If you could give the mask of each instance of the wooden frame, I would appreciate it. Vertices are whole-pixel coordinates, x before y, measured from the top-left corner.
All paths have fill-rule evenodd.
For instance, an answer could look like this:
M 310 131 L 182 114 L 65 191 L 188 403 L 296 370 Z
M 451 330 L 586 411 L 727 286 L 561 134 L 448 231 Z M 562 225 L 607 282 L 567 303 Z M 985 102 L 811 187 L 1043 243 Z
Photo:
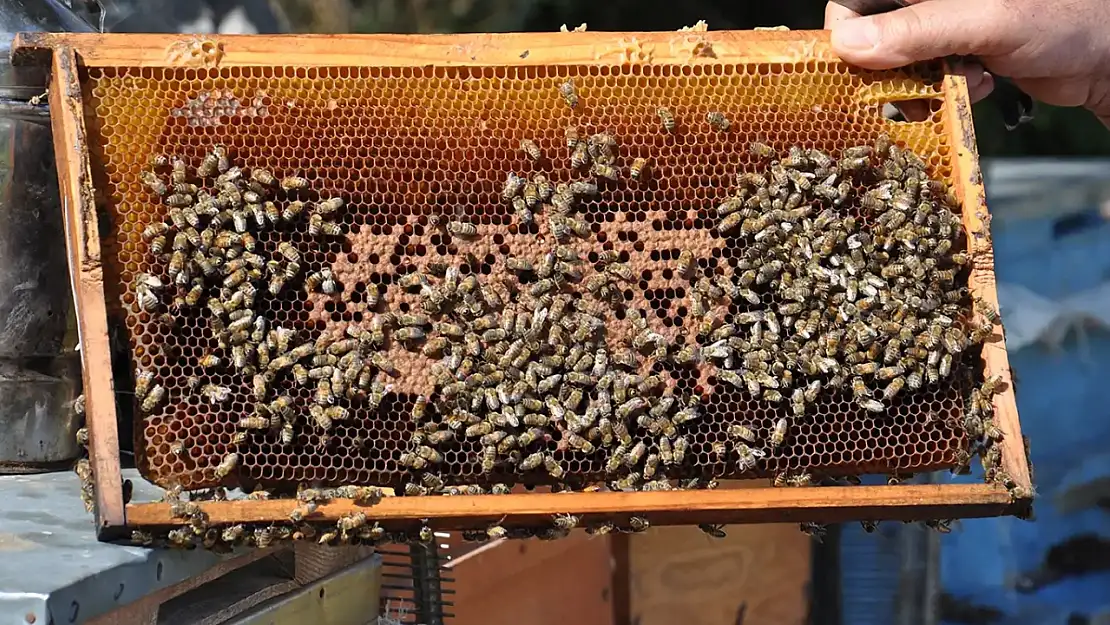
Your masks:
M 114 539 L 127 526 L 171 525 L 168 503 L 123 504 L 103 277 L 78 66 L 181 67 L 273 65 L 276 57 L 286 66 L 461 66 L 669 63 L 673 64 L 838 62 L 823 32 L 685 32 L 661 33 L 574 33 L 418 36 L 190 36 L 172 35 L 20 34 L 13 45 L 13 62 L 52 64 L 50 100 L 71 267 L 80 324 L 92 463 L 95 471 L 97 524 L 102 539 Z M 794 522 L 971 517 L 1020 513 L 1028 509 L 1030 501 L 1010 494 L 1032 495 L 1030 472 L 1024 450 L 1001 327 L 983 351 L 985 374 L 1002 378 L 1007 390 L 994 398 L 997 427 L 1003 432 L 1002 465 L 1016 489 L 991 484 L 894 486 L 615 493 L 525 494 L 506 496 L 388 498 L 372 509 L 372 517 L 387 526 L 409 527 L 425 518 L 435 529 L 470 529 L 504 519 L 515 524 L 543 523 L 556 513 L 573 512 L 588 521 L 627 519 L 631 510 L 657 524 Z M 957 194 L 963 205 L 964 224 L 969 233 L 981 231 L 988 219 L 965 79 L 958 75 L 947 75 L 941 92 L 901 85 L 900 98 L 942 98 L 948 116 Z M 286 501 L 211 502 L 204 507 L 212 523 L 285 521 L 296 502 Z M 998 307 L 990 235 L 970 237 L 974 261 L 969 286 L 975 297 Z M 357 509 L 350 501 L 336 501 L 320 507 L 318 520 L 331 520 Z M 876 94 L 862 93 L 861 102 L 880 103 Z

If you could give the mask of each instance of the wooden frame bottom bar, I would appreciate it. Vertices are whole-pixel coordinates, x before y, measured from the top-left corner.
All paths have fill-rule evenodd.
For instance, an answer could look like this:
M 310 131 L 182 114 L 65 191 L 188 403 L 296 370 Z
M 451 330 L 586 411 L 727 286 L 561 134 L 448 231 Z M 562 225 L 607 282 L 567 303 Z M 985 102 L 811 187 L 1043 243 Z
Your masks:
M 548 525 L 553 515 L 567 513 L 578 515 L 583 523 L 604 521 L 625 522 L 631 516 L 642 516 L 655 525 L 728 524 L 806 522 L 830 523 L 863 520 L 917 520 L 986 517 L 1010 514 L 1028 502 L 1015 501 L 1005 488 L 986 484 L 959 485 L 919 485 L 800 488 L 730 489 L 695 491 L 528 494 L 465 496 L 389 497 L 372 506 L 356 506 L 351 500 L 336 500 L 321 506 L 309 521 L 326 522 L 359 511 L 390 529 L 404 528 L 425 522 L 434 529 L 458 530 L 482 528 L 495 523 L 516 526 Z M 211 524 L 286 522 L 297 504 L 296 500 L 268 500 L 264 501 L 221 501 L 201 504 Z M 172 518 L 168 503 L 128 504 L 126 521 L 133 527 L 181 525 L 182 520 Z

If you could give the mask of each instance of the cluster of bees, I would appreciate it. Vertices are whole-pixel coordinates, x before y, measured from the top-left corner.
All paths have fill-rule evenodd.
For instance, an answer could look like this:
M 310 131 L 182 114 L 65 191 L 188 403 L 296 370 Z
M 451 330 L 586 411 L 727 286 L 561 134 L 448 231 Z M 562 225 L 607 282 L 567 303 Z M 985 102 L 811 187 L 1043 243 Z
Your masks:
M 773 403 L 789 403 L 791 416 L 801 417 L 823 389 L 848 389 L 859 409 L 884 414 L 904 390 L 916 390 L 950 377 L 962 354 L 990 338 L 997 314 L 980 301 L 989 318 L 966 319 L 970 296 L 957 280 L 970 258 L 962 249 L 962 227 L 946 186 L 927 177 L 925 163 L 916 155 L 895 145 L 883 134 L 875 144 L 846 148 L 838 161 L 816 150 L 791 149 L 785 156 L 758 142 L 751 145 L 752 154 L 769 162 L 765 171 L 739 173 L 736 192 L 717 207 L 717 231 L 729 245 L 745 252 L 731 275 L 702 276 L 695 281 L 690 310 L 703 320 L 696 335 L 706 343 L 699 354 L 717 363 L 716 380 Z M 706 312 L 724 300 L 744 311 L 725 319 Z M 840 209 L 860 186 L 858 218 Z M 999 385 L 991 383 L 982 394 L 984 409 Z
M 173 518 L 185 520 L 185 525 L 168 531 L 163 538 L 145 530 L 137 530 L 132 533 L 132 542 L 144 546 L 158 545 L 181 549 L 200 547 L 218 552 L 225 553 L 236 547 L 245 546 L 264 548 L 289 540 L 316 540 L 320 545 L 360 542 L 374 544 L 381 542 L 432 542 L 435 534 L 425 524 L 413 535 L 403 532 L 387 532 L 376 523 L 371 525 L 365 512 L 350 513 L 340 518 L 333 527 L 321 528 L 305 521 L 323 504 L 333 499 L 348 499 L 360 506 L 370 506 L 380 501 L 383 496 L 381 489 L 374 487 L 343 486 L 327 489 L 301 487 L 297 493 L 297 508 L 291 513 L 289 524 L 236 524 L 224 527 L 212 527 L 201 501 L 227 501 L 227 491 L 221 488 L 185 493 L 179 485 L 166 490 L 163 501 L 169 503 Z M 265 491 L 253 491 L 247 498 L 256 500 L 269 498 L 269 493 Z
M 955 199 L 943 183 L 927 178 L 925 161 L 881 135 L 874 144 L 846 148 L 837 160 L 821 152 L 793 147 L 784 155 L 761 143 L 750 144 L 751 155 L 767 164 L 762 171 L 737 173 L 735 193 L 718 205 L 716 230 L 729 246 L 745 251 L 729 278 L 720 274 L 696 278 L 689 309 L 703 320 L 696 334 L 701 344 L 682 360 L 713 362 L 717 383 L 732 386 L 768 402 L 789 404 L 789 416 L 778 419 L 771 435 L 772 446 L 787 438 L 790 426 L 825 389 L 847 391 L 860 410 L 882 415 L 894 407 L 900 394 L 951 379 L 960 384 L 969 371 L 958 367 L 965 356 L 990 339 L 1001 317 L 987 301 L 973 300 L 980 317 L 971 317 L 965 269 L 969 261 Z M 966 472 L 973 451 L 980 453 L 989 480 L 1016 488 L 1001 467 L 1001 431 L 994 424 L 993 396 L 1005 389 L 997 376 L 972 387 L 961 424 L 971 442 L 971 450 L 960 450 L 954 472 Z M 811 475 L 776 475 L 775 485 L 811 484 Z M 741 310 L 740 314 L 717 317 L 709 310 L 723 299 Z M 732 425 L 728 433 L 746 443 L 754 442 L 753 433 L 742 425 Z M 927 525 L 947 532 L 948 522 L 932 521 Z M 858 216 L 847 212 L 849 202 L 858 208 Z
M 615 340 L 606 325 L 614 300 L 601 297 L 602 289 L 633 280 L 630 268 L 608 257 L 599 269 L 591 268 L 568 246 L 557 244 L 537 264 L 520 258 L 506 263 L 516 268 L 516 279 L 487 279 L 471 273 L 462 278 L 456 265 L 432 266 L 427 273 L 408 274 L 401 286 L 422 291 L 422 307 L 428 315 L 405 315 L 428 330 L 422 350 L 426 356 L 441 358 L 430 368 L 436 391 L 416 399 L 411 416 L 416 429 L 401 463 L 421 474 L 420 482 L 407 485 L 406 494 L 424 494 L 445 490 L 439 474 L 445 451 L 466 440 L 477 441 L 482 475 L 488 476 L 541 471 L 558 484 L 574 483 L 550 448 L 593 454 L 608 449 L 607 473 L 613 477 L 612 489 L 669 489 L 662 468 L 682 465 L 691 441 L 680 433 L 681 426 L 701 418 L 698 398 L 673 396 L 660 374 L 640 375 L 645 351 L 665 357 L 668 341 L 633 312 L 632 333 Z M 493 492 L 509 492 L 506 484 L 494 484 Z M 477 486 L 463 492 L 484 492 Z
M 233 474 L 240 465 L 238 449 L 249 441 L 252 433 L 276 432 L 282 444 L 292 444 L 304 416 L 327 435 L 335 422 L 350 418 L 348 409 L 338 403 L 341 397 L 376 408 L 390 388 L 381 378 L 398 373 L 382 352 L 385 325 L 396 322 L 393 314 L 376 315 L 366 330 L 350 331 L 346 335 L 324 334 L 313 340 L 302 340 L 296 330 L 274 324 L 259 312 L 262 298 L 280 296 L 285 289 L 300 288 L 307 292 L 339 293 L 343 288 L 329 268 L 308 274 L 304 269 L 299 251 L 284 241 L 268 252 L 256 237 L 265 230 L 306 224 L 310 237 L 335 237 L 344 234 L 335 217 L 345 204 L 340 197 L 308 202 L 294 199 L 309 186 L 302 176 L 279 178 L 259 167 L 247 173 L 229 161 L 226 149 L 217 145 L 192 172 L 183 158 L 156 157 L 140 177 L 148 189 L 169 207 L 167 219 L 147 226 L 141 236 L 154 256 L 166 263 L 166 278 L 146 272 L 135 276 L 133 290 L 138 307 L 169 328 L 176 327 L 178 317 L 189 309 L 206 308 L 216 348 L 197 359 L 201 369 L 216 374 L 229 369 L 249 380 L 254 410 L 239 420 L 229 450 L 213 470 L 219 481 Z M 196 540 L 206 545 L 217 539 L 196 502 L 173 508 L 189 524 L 171 532 L 170 543 L 179 547 Z M 167 389 L 155 379 L 155 371 L 140 369 L 135 372 L 135 401 L 143 415 L 156 411 L 167 400 Z M 226 406 L 234 396 L 232 388 L 190 376 L 185 388 L 215 407 Z M 291 515 L 295 522 L 314 513 L 317 502 L 332 496 L 352 496 L 360 500 L 373 498 L 355 487 L 345 487 L 305 502 Z M 309 387 L 313 400 L 305 416 L 298 412 L 289 386 Z M 259 528 L 241 534 L 258 544 L 282 535 L 278 528 Z M 172 454 L 186 455 L 189 441 L 184 438 L 171 442 Z M 287 195 L 283 209 L 270 199 L 279 190 Z M 378 294 L 372 285 L 367 295 L 371 308 L 377 304 Z M 212 182 L 208 189 L 199 187 L 195 182 Z M 168 181 L 158 174 L 169 168 Z
M 970 294 L 960 283 L 969 262 L 955 200 L 944 184 L 928 178 L 926 162 L 883 135 L 873 144 L 848 147 L 837 157 L 793 146 L 783 153 L 758 141 L 748 146 L 760 170 L 738 172 L 732 193 L 716 207 L 715 234 L 742 255 L 733 267 L 713 267 L 684 250 L 672 270 L 689 285 L 687 308 L 697 328 L 686 342 L 674 346 L 637 311 L 624 309 L 623 291 L 636 280 L 633 269 L 610 250 L 588 263 L 574 247 L 594 234 L 576 209 L 623 176 L 617 139 L 604 132 L 584 136 L 573 124 L 565 130 L 570 169 L 589 173 L 585 179 L 555 185 L 541 172 L 528 179 L 509 172 L 500 193 L 522 226 L 532 226 L 542 215 L 551 236 L 541 258 L 505 256 L 502 275 L 482 276 L 475 258 L 461 264 L 437 261 L 397 278 L 398 288 L 420 296 L 417 309 L 374 313 L 368 323 L 306 341 L 293 330 L 274 326 L 256 311 L 260 294 L 275 296 L 299 282 L 308 292 L 341 293 L 342 287 L 328 268 L 305 276 L 297 248 L 284 242 L 267 254 L 254 234 L 307 219 L 310 236 L 342 236 L 334 216 L 344 206 L 341 197 L 305 202 L 295 199 L 309 184 L 296 175 L 279 180 L 262 168 L 244 174 L 218 145 L 190 175 L 183 160 L 158 158 L 141 179 L 170 209 L 168 218 L 142 232 L 153 254 L 167 261 L 168 280 L 149 274 L 137 275 L 133 291 L 140 308 L 171 323 L 175 310 L 206 306 L 219 349 L 200 358 L 203 368 L 230 368 L 251 380 L 255 403 L 214 474 L 221 480 L 236 470 L 240 456 L 233 450 L 254 432 L 275 431 L 284 445 L 293 443 L 300 417 L 291 396 L 279 390 L 294 384 L 312 389 L 308 418 L 323 432 L 352 415 L 336 399 L 356 400 L 373 412 L 392 389 L 388 378 L 399 375 L 382 351 L 394 342 L 432 359 L 433 392 L 414 399 L 410 435 L 399 461 L 410 473 L 404 495 L 509 493 L 515 480 L 553 484 L 553 490 L 661 490 L 716 487 L 713 478 L 688 478 L 689 429 L 704 416 L 701 396 L 676 393 L 660 368 L 709 368 L 711 383 L 784 408 L 765 438 L 744 423 L 733 423 L 711 451 L 729 464 L 728 475 L 760 472 L 761 461 L 790 438 L 792 426 L 824 392 L 846 392 L 863 412 L 886 414 L 903 394 L 952 377 L 965 354 L 990 338 L 998 314 L 980 300 L 981 319 L 969 319 Z M 266 545 L 288 538 L 312 538 L 323 544 L 433 539 L 427 526 L 412 535 L 386 531 L 358 511 L 321 530 L 306 522 L 323 502 L 340 496 L 370 505 L 382 496 L 376 487 L 351 487 L 326 490 L 301 488 L 289 525 L 209 527 L 203 509 L 170 491 L 175 516 L 187 522 L 168 536 L 173 546 Z M 1003 481 L 991 397 L 1002 385 L 992 378 L 971 392 L 964 423 L 993 479 Z M 495 525 L 463 534 L 475 540 L 530 536 L 560 538 L 580 523 L 576 516 L 554 516 L 549 528 L 520 530 Z M 157 409 L 167 393 L 148 370 L 136 372 L 136 400 L 144 414 Z M 461 448 L 481 471 L 476 484 L 450 477 L 445 455 Z M 433 218 L 430 224 L 465 242 L 478 236 L 478 227 L 464 219 Z M 604 475 L 570 475 L 562 461 L 569 452 L 598 459 Z M 188 388 L 216 406 L 230 401 L 232 389 L 190 378 Z M 774 475 L 776 486 L 802 486 L 830 481 L 801 472 Z M 585 528 L 591 533 L 646 530 L 648 520 L 634 516 L 626 528 L 604 523 Z M 723 113 L 710 111 L 703 123 L 727 133 L 733 124 Z M 649 160 L 635 157 L 626 171 L 633 181 L 648 175 Z M 581 103 L 570 79 L 557 89 L 571 110 Z M 677 132 L 677 123 L 669 108 L 656 111 L 664 133 Z M 537 143 L 524 139 L 519 147 L 536 164 L 545 158 Z M 372 311 L 384 300 L 372 284 L 366 297 Z M 289 196 L 282 210 L 269 198 L 280 189 Z M 628 331 L 617 332 L 612 315 L 628 318 Z M 820 537 L 822 526 L 803 523 L 803 531 Z M 724 536 L 722 527 L 705 525 L 707 535 Z M 199 189 L 190 179 L 213 180 L 209 189 Z
M 789 409 L 762 442 L 753 429 L 739 422 L 728 427 L 731 443 L 716 443 L 712 451 L 734 463 L 733 475 L 748 472 L 790 437 L 791 426 L 824 391 L 847 391 L 861 410 L 885 414 L 903 391 L 914 391 L 949 378 L 964 353 L 990 338 L 998 314 L 980 300 L 985 319 L 966 320 L 970 294 L 957 281 L 968 262 L 955 200 L 943 183 L 928 179 L 926 162 L 883 135 L 873 144 L 846 148 L 837 160 L 817 150 L 790 149 L 784 155 L 761 143 L 750 144 L 751 154 L 766 164 L 764 171 L 738 173 L 736 192 L 717 207 L 716 233 L 745 254 L 732 271 L 700 270 L 692 252 L 682 252 L 674 270 L 691 284 L 688 307 L 697 324 L 696 342 L 673 350 L 637 311 L 628 311 L 632 333 L 614 338 L 607 329 L 607 316 L 621 306 L 620 283 L 633 281 L 633 270 L 606 252 L 592 268 L 565 242 L 593 234 L 574 214 L 577 203 L 620 175 L 616 163 L 617 141 L 603 132 L 583 139 L 573 124 L 565 131 L 572 170 L 588 168 L 594 179 L 551 185 L 542 173 L 528 180 L 510 172 L 501 191 L 522 224 L 532 224 L 542 211 L 554 245 L 541 259 L 507 257 L 504 264 L 518 280 L 461 277 L 450 264 L 430 264 L 427 273 L 409 274 L 401 286 L 424 293 L 424 315 L 409 316 L 421 329 L 425 356 L 443 356 L 432 370 L 437 386 L 431 397 L 418 397 L 411 417 L 417 429 L 401 461 L 422 476 L 406 488 L 408 494 L 487 492 L 479 486 L 445 488 L 439 473 L 445 450 L 476 438 L 483 475 L 543 472 L 561 488 L 580 488 L 583 476 L 568 476 L 551 448 L 602 455 L 609 490 L 650 490 L 708 486 L 696 480 L 676 484 L 667 474 L 682 466 L 689 443 L 682 426 L 701 418 L 700 397 L 676 397 L 659 374 L 642 375 L 646 364 L 669 362 L 680 367 L 712 366 L 717 384 Z M 1001 389 L 996 378 L 975 391 L 967 415 L 969 432 L 998 441 L 990 396 Z M 805 472 L 775 475 L 774 485 L 805 486 L 819 481 Z M 718 111 L 705 118 L 712 128 L 726 133 L 732 123 Z M 579 106 L 573 82 L 567 81 L 559 90 L 569 108 Z M 657 111 L 665 132 L 675 132 L 675 116 L 666 108 Z M 525 139 L 520 148 L 536 163 L 543 157 L 535 143 Z M 637 158 L 629 169 L 633 180 L 643 175 L 647 161 Z M 494 483 L 492 493 L 508 492 L 508 484 Z M 848 214 L 849 201 L 860 207 L 860 216 Z M 802 529 L 818 535 L 822 528 L 810 524 Z M 743 312 L 727 314 L 729 303 Z M 570 522 L 559 518 L 555 530 Z
M 342 236 L 342 229 L 334 219 L 345 203 L 338 196 L 309 203 L 290 197 L 308 188 L 307 180 L 296 175 L 278 179 L 265 169 L 255 168 L 248 175 L 230 163 L 225 147 L 216 146 L 195 169 L 195 178 L 205 182 L 215 177 L 210 190 L 198 188 L 184 159 L 157 157 L 141 177 L 148 189 L 170 207 L 167 220 L 148 225 L 141 234 L 154 255 L 166 261 L 168 285 L 159 277 L 145 272 L 135 278 L 134 293 L 140 308 L 172 328 L 182 310 L 207 307 L 211 333 L 217 339 L 217 349 L 199 357 L 198 365 L 213 372 L 230 369 L 250 380 L 255 412 L 241 419 L 230 446 L 234 449 L 248 441 L 251 432 L 277 431 L 283 444 L 292 444 L 300 416 L 289 393 L 275 394 L 279 378 L 313 389 L 314 401 L 306 416 L 327 432 L 334 422 L 348 418 L 348 409 L 337 404 L 337 398 L 365 398 L 374 408 L 387 391 L 377 372 L 395 372 L 377 348 L 381 334 L 372 330 L 348 336 L 322 335 L 314 341 L 301 340 L 296 330 L 274 325 L 257 311 L 261 296 L 277 297 L 298 283 L 305 292 L 338 293 L 342 288 L 330 269 L 305 273 L 299 251 L 286 241 L 268 253 L 255 237 L 258 233 L 307 221 L 307 233 L 314 237 Z M 143 415 L 155 411 L 166 398 L 166 388 L 155 380 L 153 371 L 139 369 L 135 377 L 135 398 Z M 232 399 L 233 389 L 190 376 L 186 388 L 214 406 L 224 406 Z M 231 450 L 215 468 L 216 479 L 224 479 L 237 468 L 240 454 Z M 283 209 L 269 198 L 279 189 L 288 195 Z M 173 454 L 185 454 L 188 441 L 178 440 L 172 444 Z M 170 168 L 170 181 L 161 179 L 158 169 Z

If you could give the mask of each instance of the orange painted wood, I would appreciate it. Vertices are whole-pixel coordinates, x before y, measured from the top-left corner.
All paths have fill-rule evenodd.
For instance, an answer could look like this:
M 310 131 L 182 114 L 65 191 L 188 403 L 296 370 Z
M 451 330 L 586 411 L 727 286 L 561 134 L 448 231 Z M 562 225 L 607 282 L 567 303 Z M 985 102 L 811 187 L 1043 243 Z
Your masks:
M 832 51 L 826 31 L 736 31 L 676 32 L 645 32 L 523 33 L 424 35 L 266 35 L 82 34 L 20 33 L 13 42 L 14 62 L 34 62 L 57 45 L 73 46 L 84 65 L 91 67 L 143 67 L 266 66 L 281 65 L 304 66 L 398 67 L 457 66 L 646 63 L 786 63 L 839 60 Z M 202 45 L 218 49 L 218 53 L 210 55 L 208 64 L 187 52 Z
M 630 515 L 641 515 L 656 525 L 710 523 L 833 522 L 864 519 L 895 519 L 908 520 L 992 516 L 1006 513 L 1012 502 L 1005 488 L 983 484 L 946 485 L 869 486 L 805 488 L 727 489 L 691 491 L 647 492 L 548 493 L 444 497 L 390 497 L 371 507 L 356 506 L 349 500 L 337 500 L 321 506 L 313 519 L 330 520 L 359 510 L 388 527 L 410 527 L 423 518 L 435 529 L 477 529 L 499 521 L 515 525 L 547 525 L 554 514 L 569 513 L 581 516 L 584 522 L 609 519 L 624 524 Z M 272 522 L 286 520 L 298 503 L 290 500 L 218 501 L 201 504 L 212 523 Z M 128 521 L 139 526 L 180 524 L 170 516 L 169 503 L 128 504 Z
M 961 75 L 946 76 L 946 92 L 960 95 L 946 100 L 950 120 L 950 141 L 955 150 L 954 176 L 957 180 L 956 188 L 963 206 L 962 214 L 972 260 L 969 288 L 973 296 L 991 306 L 995 311 L 999 310 L 992 241 L 990 237 L 990 219 L 975 138 L 970 102 L 966 95 L 966 79 Z M 1004 328 L 998 324 L 990 341 L 983 346 L 984 376 L 989 377 L 1001 377 L 1006 389 L 993 398 L 995 423 L 1005 436 L 1002 442 L 1002 467 L 1017 487 L 1023 490 L 1017 492 L 1030 499 L 1032 495 L 1032 481 L 1018 414 L 1010 367 L 1005 346 Z M 978 313 L 979 304 L 973 306 Z
M 89 443 L 88 448 L 95 481 L 95 514 L 99 530 L 126 524 L 119 456 L 119 444 L 104 290 L 104 275 L 94 194 L 88 158 L 88 147 L 76 56 L 71 48 L 59 47 L 53 57 L 49 101 L 69 258 L 70 274 L 78 320 Z

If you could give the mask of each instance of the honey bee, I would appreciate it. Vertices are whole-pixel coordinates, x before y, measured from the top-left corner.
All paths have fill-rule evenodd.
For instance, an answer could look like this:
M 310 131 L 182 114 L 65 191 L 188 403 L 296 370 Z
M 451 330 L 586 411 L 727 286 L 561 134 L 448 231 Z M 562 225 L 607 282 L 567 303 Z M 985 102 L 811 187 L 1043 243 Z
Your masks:
M 761 159 L 770 159 L 775 157 L 777 153 L 771 146 L 761 142 L 751 142 L 749 145 L 749 152 L 754 156 Z
M 293 222 L 303 213 L 305 206 L 304 202 L 298 201 L 293 201 L 288 203 L 281 213 L 282 219 L 286 222 Z
M 706 119 L 710 126 L 715 130 L 724 132 L 729 130 L 731 123 L 723 113 L 714 111 L 707 114 Z
M 169 230 L 169 225 L 164 222 L 155 222 L 145 227 L 142 233 L 142 237 L 144 241 L 150 242 L 158 237 L 164 236 Z M 182 242 L 186 241 L 182 235 Z
M 589 164 L 590 159 L 586 143 L 580 141 L 572 151 L 570 161 L 572 169 L 580 169 L 588 164 Z M 559 197 L 557 193 L 555 197 Z
M 553 517 L 553 523 L 555 527 L 564 530 L 571 530 L 578 526 L 579 522 L 579 517 L 569 514 L 558 514 Z
M 340 197 L 333 197 L 321 201 L 316 204 L 313 215 L 327 216 L 341 209 L 345 204 L 344 200 Z
M 173 184 L 182 184 L 186 183 L 188 174 L 187 169 L 187 165 L 185 161 L 179 157 L 174 157 L 172 161 L 171 180 Z
M 316 513 L 319 505 L 315 502 L 305 502 L 296 507 L 289 515 L 289 520 L 294 523 L 300 523 L 304 521 L 306 517 L 310 516 Z
M 208 384 L 202 387 L 201 392 L 207 399 L 210 403 L 217 404 L 222 404 L 231 398 L 232 391 L 229 387 L 212 384 Z
M 306 178 L 298 176 L 288 176 L 280 180 L 280 187 L 287 192 L 306 189 L 310 183 Z
M 890 402 L 902 389 L 906 384 L 906 380 L 901 377 L 897 377 L 891 380 L 883 392 L 883 399 Z
M 324 224 L 324 219 L 322 215 L 316 213 L 310 214 L 308 225 L 308 232 L 310 236 L 319 236 L 323 230 Z
M 189 549 L 193 547 L 195 543 L 195 536 L 192 531 L 187 527 L 170 530 L 167 534 L 167 540 L 170 547 L 181 549 Z
M 215 470 L 215 475 L 217 479 L 224 479 L 236 469 L 239 463 L 240 457 L 238 453 L 233 452 L 225 455 L 218 464 Z
M 281 212 L 277 207 L 275 203 L 271 201 L 265 201 L 261 210 L 266 221 L 273 225 L 277 225 L 281 220 Z M 260 227 L 264 222 L 259 222 Z M 256 214 L 256 221 L 257 219 L 257 212 Z
M 155 195 L 162 197 L 166 196 L 169 192 L 169 188 L 166 184 L 155 172 L 147 170 L 140 173 L 140 181 Z
M 194 306 L 198 305 L 205 292 L 203 281 L 195 280 L 193 285 L 185 296 L 185 303 L 190 306 Z
M 447 231 L 452 235 L 466 238 L 475 237 L 477 234 L 477 228 L 473 223 L 458 221 L 452 221 L 447 224 Z
M 155 410 L 165 397 L 166 393 L 165 388 L 160 384 L 154 384 L 141 402 L 140 408 L 142 412 L 149 413 Z
M 533 220 L 531 209 L 535 208 L 539 202 L 539 190 L 536 184 L 532 182 L 527 182 L 524 187 L 522 197 L 517 197 L 512 200 L 514 208 L 521 218 L 522 222 L 529 223 Z M 522 201 L 524 206 L 519 206 Z
M 149 391 L 154 378 L 154 371 L 137 369 L 135 374 L 134 393 L 137 401 L 141 401 L 145 399 Z
M 567 106 L 572 109 L 577 109 L 579 102 L 579 98 L 572 78 L 567 80 L 559 86 L 559 92 L 561 97 Z
M 270 426 L 269 418 L 258 415 L 250 416 L 241 418 L 237 423 L 237 428 L 245 430 L 261 430 L 268 429 Z
M 979 296 L 975 296 L 973 299 L 978 311 L 986 318 L 989 323 L 996 325 L 1000 325 L 1002 320 L 997 310 L 988 302 Z
M 984 381 L 980 388 L 980 393 L 983 397 L 988 398 L 995 394 L 999 393 L 1005 389 L 1006 385 L 1000 376 L 993 376 Z
M 671 133 L 675 131 L 676 124 L 675 119 L 671 111 L 665 107 L 661 107 L 657 109 L 657 114 L 666 132 Z
M 271 381 L 269 375 L 262 373 L 256 373 L 252 379 L 252 390 L 254 398 L 258 401 L 264 401 L 269 391 L 269 385 Z
M 329 295 L 333 295 L 340 292 L 340 282 L 335 280 L 335 275 L 329 265 L 320 271 L 320 290 Z M 373 306 L 377 305 L 377 284 L 371 284 L 366 286 L 366 291 L 365 295 L 366 305 Z
M 170 158 L 164 154 L 155 154 L 150 157 L 148 164 L 152 169 L 164 169 L 170 165 Z
M 500 525 L 495 524 L 488 527 L 485 531 L 486 537 L 490 540 L 498 540 L 505 539 L 509 534 L 508 530 Z
M 544 455 L 543 462 L 545 469 L 552 478 L 557 479 L 561 479 L 565 474 L 564 470 L 555 459 L 552 455 Z
M 537 162 L 542 159 L 542 152 L 538 145 L 534 141 L 527 139 L 521 141 L 520 146 L 521 149 L 532 161 Z
M 634 180 L 639 180 L 642 173 L 646 168 L 648 164 L 648 159 L 641 157 L 634 159 L 630 169 L 630 177 Z
M 682 464 L 689 447 L 689 440 L 683 437 L 677 437 L 672 444 L 672 452 L 674 460 L 674 464 Z
M 865 168 L 870 162 L 869 158 L 862 157 L 858 158 L 842 158 L 837 164 L 837 168 L 839 172 L 844 173 L 854 172 Z
M 748 427 L 740 424 L 734 424 L 728 427 L 728 435 L 735 439 L 748 442 L 754 442 L 756 439 L 756 435 L 754 431 Z
M 366 525 L 368 518 L 364 512 L 357 512 L 344 515 L 337 520 L 337 528 L 344 533 L 356 530 Z
M 187 441 L 183 440 L 177 440 L 170 444 L 170 452 L 175 456 L 179 457 L 184 455 L 187 450 L 188 446 Z
M 166 196 L 165 201 L 166 205 L 176 209 L 180 209 L 192 206 L 195 201 L 194 196 L 184 193 L 176 193 Z M 185 212 L 181 210 L 174 210 L 170 212 L 171 218 L 177 228 L 182 229 L 189 223 L 185 216 Z
M 424 395 L 419 395 L 414 402 L 411 414 L 411 420 L 415 423 L 419 423 L 424 420 L 428 403 L 428 398 Z
M 705 524 L 699 524 L 698 527 L 706 534 L 714 538 L 726 538 L 727 536 L 723 525 Z
M 498 452 L 496 446 L 488 446 L 483 448 L 481 456 L 481 469 L 482 473 L 487 474 L 491 473 L 495 469 Z
M 309 414 L 315 424 L 320 428 L 326 431 L 332 429 L 333 421 L 326 411 L 325 408 L 318 403 L 310 407 Z

